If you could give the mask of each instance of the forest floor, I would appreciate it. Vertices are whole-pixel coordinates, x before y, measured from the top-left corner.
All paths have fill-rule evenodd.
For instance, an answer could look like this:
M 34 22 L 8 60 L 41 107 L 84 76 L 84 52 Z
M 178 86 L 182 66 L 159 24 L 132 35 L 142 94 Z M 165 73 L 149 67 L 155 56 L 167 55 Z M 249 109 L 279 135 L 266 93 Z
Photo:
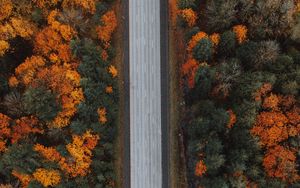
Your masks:
M 118 22 L 118 27 L 116 32 L 113 38 L 113 44 L 115 48 L 116 52 L 116 56 L 114 60 L 113 59 L 113 64 L 117 66 L 119 77 L 119 114 L 117 123 L 118 129 L 117 136 L 115 144 L 115 162 L 116 182 L 116 187 L 124 187 L 124 165 L 125 161 L 124 156 L 124 146 L 125 132 L 124 128 L 125 120 L 125 113 L 123 109 L 125 109 L 125 95 L 124 72 L 124 56 L 125 52 L 124 47 L 124 33 L 125 26 L 124 25 L 124 9 L 123 4 L 121 0 L 118 0 L 114 2 L 113 8 L 117 16 Z
M 170 87 L 170 183 L 170 187 L 175 188 L 188 188 L 187 181 L 185 155 L 183 132 L 181 127 L 181 123 L 183 107 L 183 98 L 180 86 L 180 73 L 179 69 L 181 65 L 185 58 L 185 47 L 183 39 L 184 32 L 181 28 L 177 26 L 177 0 L 169 0 L 169 17 L 170 21 L 169 28 L 169 47 Z

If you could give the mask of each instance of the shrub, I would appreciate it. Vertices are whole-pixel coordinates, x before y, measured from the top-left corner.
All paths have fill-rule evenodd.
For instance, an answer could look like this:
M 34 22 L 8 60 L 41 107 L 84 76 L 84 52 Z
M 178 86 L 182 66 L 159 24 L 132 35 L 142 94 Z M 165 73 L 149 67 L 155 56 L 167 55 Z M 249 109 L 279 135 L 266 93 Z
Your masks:
M 193 51 L 193 57 L 200 62 L 206 62 L 211 60 L 212 58 L 213 49 L 213 45 L 211 41 L 207 38 L 204 38 L 200 40 L 194 48 Z

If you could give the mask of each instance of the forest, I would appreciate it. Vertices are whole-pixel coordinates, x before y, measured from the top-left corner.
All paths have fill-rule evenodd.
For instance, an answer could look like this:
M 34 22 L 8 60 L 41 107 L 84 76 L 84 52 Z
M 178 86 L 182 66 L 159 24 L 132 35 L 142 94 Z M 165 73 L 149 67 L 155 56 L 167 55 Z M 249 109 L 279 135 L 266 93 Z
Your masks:
M 117 128 L 119 97 L 118 85 L 119 79 L 119 72 L 113 61 L 116 54 L 113 41 L 113 37 L 118 25 L 118 21 L 115 10 L 113 8 L 114 0 L 0 0 L 0 129 L 0 188 L 20 187 L 25 188 L 52 187 L 64 188 L 85 187 L 102 188 L 116 187 L 115 152 L 114 143 L 118 132 Z
M 184 113 L 181 123 L 184 131 L 184 153 L 186 164 L 188 187 L 195 188 L 291 188 L 300 187 L 300 117 L 299 95 L 300 73 L 300 0 L 177 0 L 177 26 L 183 33 L 184 48 L 180 50 L 184 57 L 184 62 L 179 63 L 180 81 L 180 86 L 183 97 L 184 105 L 183 109 Z

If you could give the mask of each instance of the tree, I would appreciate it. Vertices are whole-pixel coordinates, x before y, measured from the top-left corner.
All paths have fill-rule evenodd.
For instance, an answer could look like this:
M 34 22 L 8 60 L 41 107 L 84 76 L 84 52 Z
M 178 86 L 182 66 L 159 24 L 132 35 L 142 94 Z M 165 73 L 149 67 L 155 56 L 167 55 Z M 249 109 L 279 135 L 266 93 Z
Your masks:
M 112 34 L 115 30 L 117 26 L 117 19 L 115 14 L 114 11 L 108 11 L 108 12 L 104 14 L 101 18 L 101 21 L 103 25 L 96 28 L 98 35 L 99 40 L 100 40 L 105 43 L 109 43 L 109 42 L 111 39 Z
M 57 103 L 56 95 L 49 90 L 45 88 L 41 87 L 37 88 L 28 88 L 25 93 L 23 99 L 24 105 L 26 110 L 29 114 L 33 114 L 37 115 L 37 117 L 43 121 L 49 122 L 55 118 L 61 109 L 60 103 L 58 101 Z
M 222 33 L 220 38 L 220 42 L 218 48 L 218 54 L 225 56 L 227 56 L 231 55 L 235 51 L 236 43 L 236 37 L 237 37 L 235 33 L 231 31 L 227 31 L 223 33 Z
M 207 9 L 207 25 L 211 31 L 218 31 L 223 30 L 229 28 L 236 19 L 235 14 L 236 16 L 236 12 L 235 8 L 237 5 L 237 1 L 225 0 L 218 1 L 216 0 L 211 0 L 209 1 L 208 1 L 206 9 Z
M 180 16 L 182 17 L 189 27 L 193 27 L 196 23 L 198 16 L 197 18 L 197 13 L 190 8 L 186 9 L 180 10 Z
M 233 27 L 233 30 L 236 35 L 237 39 L 239 44 L 243 43 L 247 38 L 247 32 L 248 30 L 246 26 L 242 25 L 237 25 Z
M 211 41 L 209 39 L 205 38 L 199 41 L 193 50 L 193 56 L 197 61 L 202 62 L 207 62 L 211 60 L 212 59 L 213 49 L 213 45 Z
M 229 96 L 229 92 L 230 92 L 233 86 L 237 81 L 236 81 L 239 77 L 241 74 L 241 67 L 239 61 L 236 59 L 230 59 L 226 61 L 225 61 L 222 63 L 217 67 L 216 80 L 216 86 L 213 88 L 212 95 L 218 97 L 218 96 L 222 98 Z

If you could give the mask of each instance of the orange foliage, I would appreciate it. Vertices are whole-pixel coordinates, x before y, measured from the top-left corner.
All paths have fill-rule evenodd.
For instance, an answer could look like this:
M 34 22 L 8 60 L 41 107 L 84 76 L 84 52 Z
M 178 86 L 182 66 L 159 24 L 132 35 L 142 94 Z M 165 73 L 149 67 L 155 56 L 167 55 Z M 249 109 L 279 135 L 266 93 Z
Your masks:
M 13 77 L 10 77 L 8 83 L 10 87 L 16 87 L 19 83 L 19 82 L 15 76 L 11 76 Z
M 58 0 L 32 0 L 32 2 L 34 2 L 37 6 L 37 7 L 41 8 L 45 8 L 49 7 L 54 6 L 60 1 Z
M 69 45 L 69 41 L 74 37 L 76 33 L 75 32 L 72 28 L 66 25 L 61 25 L 61 24 L 57 22 L 59 26 L 53 27 L 47 27 L 42 30 L 36 35 L 35 39 L 34 48 L 37 53 L 49 58 L 51 62 L 55 63 L 64 62 L 64 63 L 69 62 L 72 60 L 71 54 L 71 50 Z
M 181 73 L 184 78 L 187 78 L 188 82 L 188 86 L 190 89 L 194 88 L 195 84 L 195 76 L 197 71 L 199 67 L 199 62 L 198 64 L 197 60 L 193 59 L 188 59 L 187 62 L 182 65 L 181 69 Z
M 62 5 L 64 9 L 74 8 L 78 7 L 82 8 L 86 11 L 90 13 L 94 14 L 96 10 L 96 4 L 97 0 L 63 0 L 63 4 Z
M 20 173 L 14 170 L 13 172 L 12 170 L 12 175 L 19 179 L 19 180 L 21 183 L 22 188 L 27 188 L 29 184 L 32 179 L 33 178 L 29 175 Z
M 111 86 L 107 86 L 105 90 L 106 93 L 109 94 L 113 93 L 113 87 Z
M 260 143 L 264 146 L 268 147 L 276 145 L 292 136 L 300 135 L 300 131 L 298 125 L 300 122 L 300 116 L 299 109 L 294 103 L 290 103 L 291 106 L 289 106 L 290 110 L 286 111 L 278 107 L 287 104 L 287 100 L 292 101 L 296 100 L 289 97 L 284 97 L 271 94 L 265 98 L 262 105 L 266 108 L 270 108 L 272 111 L 264 111 L 259 114 L 256 119 L 256 123 L 251 130 L 251 133 L 256 136 L 259 136 L 260 140 Z M 287 109 L 287 106 L 283 107 Z
M 0 21 L 1 21 L 9 17 L 11 14 L 13 8 L 13 4 L 12 4 L 11 0 L 0 0 L 0 11 L 1 9 L 0 16 Z
M 51 11 L 47 18 L 48 22 L 48 23 L 51 27 L 52 28 L 60 34 L 64 40 L 69 41 L 76 35 L 76 31 L 70 26 L 65 24 L 62 24 L 55 19 L 60 16 L 62 15 L 56 10 L 52 10 L 54 11 Z
M 239 43 L 240 44 L 244 42 L 247 38 L 247 31 L 248 31 L 246 26 L 242 25 L 237 25 L 233 27 L 233 30 L 236 35 L 237 39 Z
M 80 76 L 78 72 L 71 70 L 66 66 L 58 66 L 54 65 L 50 67 L 42 69 L 41 71 L 37 73 L 37 82 L 32 85 L 38 84 L 43 80 L 44 84 L 50 87 L 50 89 L 58 93 L 58 97 L 61 101 L 62 107 L 62 111 L 58 113 L 57 117 L 54 120 L 49 126 L 58 128 L 67 126 L 69 123 L 71 118 L 77 111 L 76 107 L 84 98 L 82 89 L 80 87 Z
M 48 170 L 41 168 L 39 168 L 34 172 L 32 176 L 27 174 L 23 174 L 18 172 L 15 170 L 12 171 L 12 175 L 19 179 L 19 180 L 21 183 L 22 188 L 27 188 L 32 180 L 34 180 L 34 179 L 39 182 L 45 187 L 54 186 L 58 184 L 61 180 L 60 173 L 56 170 Z
M 61 169 L 61 170 L 65 171 L 65 173 L 71 177 L 84 176 L 86 176 L 89 172 L 89 168 L 91 164 L 92 160 L 91 158 L 92 156 L 92 151 L 96 146 L 98 144 L 99 136 L 95 134 L 93 134 L 89 131 L 86 132 L 86 133 L 81 136 L 75 135 L 73 135 L 73 142 L 68 144 L 67 147 L 66 145 L 67 150 L 71 156 L 70 158 L 66 158 L 62 156 L 53 148 L 45 147 L 39 144 L 35 145 L 34 150 L 38 152 L 49 161 L 58 162 Z
M 62 164 L 62 169 L 64 169 L 71 177 L 84 176 L 89 172 L 89 168 L 92 161 L 91 156 L 92 158 L 92 151 L 96 146 L 98 142 L 99 138 L 99 136 L 98 135 L 94 135 L 87 131 L 83 136 L 73 135 L 73 142 L 69 144 L 66 146 L 67 150 L 73 158 L 75 161 L 76 165 L 69 163 Z
M 296 158 L 295 152 L 292 151 L 285 148 L 281 146 L 276 146 L 273 148 L 268 150 L 263 160 L 263 165 L 266 171 L 268 176 L 282 179 L 282 180 L 290 182 L 294 182 L 300 179 L 300 177 L 297 171 Z
M 226 111 L 229 113 L 229 121 L 227 125 L 228 128 L 232 128 L 235 123 L 236 123 L 237 118 L 234 112 L 230 109 L 231 110 Z
M 38 168 L 33 174 L 34 179 L 41 183 L 44 187 L 48 187 L 51 186 L 53 187 L 60 183 L 61 179 L 60 174 L 57 170 L 49 170 L 41 168 Z
M 274 109 L 274 110 L 278 107 L 279 101 L 279 97 L 278 99 L 277 95 L 275 95 L 271 94 L 271 95 L 265 98 L 263 104 L 263 108 L 264 108 L 268 109 L 266 108 Z
M 206 38 L 208 38 L 208 36 L 205 32 L 201 32 L 201 31 L 199 32 L 195 35 L 194 35 L 190 41 L 189 41 L 187 49 L 189 53 L 191 53 L 193 49 L 201 39 Z
M 106 113 L 106 108 L 99 108 L 97 112 L 98 112 L 99 120 L 99 121 L 101 124 L 105 124 L 107 121 L 107 116 L 106 118 L 107 111 Z
M 36 78 L 34 78 L 36 73 L 39 69 L 45 65 L 45 60 L 40 56 L 33 56 L 31 57 L 26 59 L 25 62 L 20 65 L 15 69 L 16 77 L 19 78 L 19 81 L 26 85 L 28 85 Z
M 10 23 L 7 23 L 3 25 L 0 25 L 0 40 L 2 40 L 6 41 L 12 38 L 16 37 L 16 33 L 14 29 L 11 25 Z
M 39 152 L 42 156 L 48 160 L 53 162 L 57 161 L 61 161 L 60 160 L 62 157 L 59 152 L 55 149 L 51 147 L 46 147 L 40 144 L 36 144 L 34 147 L 34 151 L 35 151 Z
M 288 121 L 287 117 L 282 113 L 280 112 L 262 112 L 262 113 L 258 115 L 256 122 L 254 126 L 250 132 L 254 135 L 259 136 L 261 145 L 270 147 L 276 145 L 282 141 L 286 140 L 289 136 L 288 133 L 288 129 L 287 125 Z
M 7 116 L 1 113 L 0 114 L 0 152 L 4 151 L 6 148 L 6 140 L 9 136 L 10 138 L 11 131 L 10 126 L 9 128 L 10 124 L 11 118 L 10 118 Z
M 116 68 L 114 67 L 116 66 L 110 65 L 109 68 L 109 72 L 112 76 L 114 79 L 118 74 L 118 72 Z
M 34 48 L 36 52 L 46 56 L 47 57 L 50 53 L 59 51 L 58 50 L 58 48 L 62 43 L 62 38 L 60 34 L 52 28 L 50 27 L 46 27 L 37 34 L 35 38 Z
M 280 100 L 280 106 L 284 109 L 289 108 L 294 105 L 296 104 L 296 100 L 294 96 L 290 95 L 286 95 L 288 96 L 279 96 Z
M 218 46 L 218 45 L 220 41 L 220 35 L 217 33 L 213 33 L 213 34 L 209 36 L 209 37 L 212 42 L 214 46 L 214 47 Z
M 108 44 L 111 39 L 111 37 L 117 26 L 117 19 L 114 11 L 107 11 L 101 18 L 102 26 L 98 26 L 96 29 L 98 34 L 98 38 L 103 42 Z
M 197 15 L 197 13 L 190 8 L 185 9 L 181 10 L 180 9 L 180 14 L 185 20 L 188 24 L 189 27 L 193 27 L 195 25 L 198 18 Z
M 199 177 L 201 177 L 206 173 L 207 169 L 207 168 L 203 160 L 200 160 L 196 165 L 195 171 L 195 175 Z
M 43 130 L 35 127 L 38 125 L 38 119 L 34 117 L 30 116 L 32 117 L 23 117 L 15 121 L 15 125 L 12 128 L 11 142 L 14 143 L 18 142 L 21 139 L 27 136 L 31 133 L 43 133 Z
M 6 144 L 9 139 L 11 143 L 15 143 L 22 139 L 26 137 L 31 133 L 43 133 L 43 130 L 37 128 L 38 122 L 37 118 L 30 116 L 32 117 L 23 117 L 19 119 L 15 120 L 14 120 L 9 117 L 5 115 L 0 113 L 0 152 L 5 151 L 6 149 Z
M 10 46 L 9 43 L 3 40 L 0 40 L 0 57 L 4 55 L 8 50 Z
M 101 59 L 104 59 L 102 60 L 107 61 L 108 57 L 109 57 L 107 51 L 105 50 L 104 49 L 101 53 Z
M 45 65 L 45 60 L 40 56 L 32 56 L 31 58 L 27 58 L 24 63 L 18 66 L 15 71 L 19 82 L 23 83 L 25 86 L 29 86 L 36 87 L 41 85 L 49 87 L 49 89 L 58 93 L 57 97 L 58 101 L 61 101 L 62 107 L 62 111 L 58 113 L 57 117 L 53 121 L 50 126 L 53 127 L 64 127 L 68 125 L 72 116 L 76 113 L 76 107 L 84 98 L 82 89 L 80 87 L 80 75 L 77 71 L 73 70 L 71 66 L 65 63 L 63 66 L 54 65 L 47 67 Z
M 254 93 L 254 97 L 255 101 L 261 101 L 263 96 L 264 96 L 269 92 L 272 90 L 272 85 L 269 83 L 265 83 Z
M 273 177 L 279 178 L 283 180 L 291 183 L 299 180 L 300 177 L 297 171 L 296 163 L 296 159 L 295 152 L 298 149 L 294 148 L 288 149 L 288 146 L 285 147 L 281 146 L 283 141 L 285 141 L 290 137 L 300 136 L 300 108 L 297 106 L 295 98 L 292 96 L 284 96 L 276 95 L 271 93 L 263 98 L 263 108 L 266 110 L 262 112 L 257 116 L 256 122 L 251 131 L 252 134 L 259 137 L 261 145 L 266 148 L 267 151 L 264 157 L 263 161 L 263 165 L 265 169 L 268 176 Z
M 34 31 L 35 29 L 33 24 L 27 20 L 21 19 L 23 18 L 11 18 L 10 23 L 11 21 L 11 26 L 12 26 L 16 34 L 17 35 L 23 38 L 27 38 L 31 37 L 34 33 Z

